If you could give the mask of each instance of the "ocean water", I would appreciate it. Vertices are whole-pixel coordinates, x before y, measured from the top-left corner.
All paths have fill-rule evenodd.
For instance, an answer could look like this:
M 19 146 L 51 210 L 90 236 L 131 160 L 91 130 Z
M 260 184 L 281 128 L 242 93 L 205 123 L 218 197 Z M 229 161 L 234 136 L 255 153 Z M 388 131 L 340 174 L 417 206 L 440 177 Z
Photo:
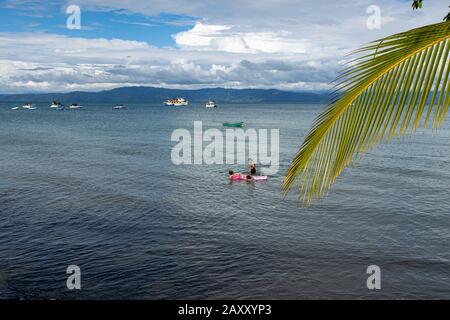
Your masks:
M 308 209 L 299 207 L 294 193 L 284 200 L 279 187 L 292 158 L 322 106 L 301 104 L 221 105 L 213 111 L 198 105 L 178 108 L 155 105 L 131 105 L 125 110 L 112 110 L 110 105 L 86 105 L 85 110 L 56 112 L 39 103 L 36 111 L 10 111 L 11 104 L 0 104 L 0 298 L 53 299 L 311 299 L 450 298 L 450 133 L 448 126 L 434 135 L 430 131 L 376 148 L 339 178 L 331 194 Z M 196 120 L 202 120 L 205 127 L 223 130 L 222 121 L 245 121 L 247 128 L 276 128 L 280 130 L 280 171 L 265 182 L 230 183 L 227 178 L 228 169 L 244 170 L 240 165 L 173 165 L 171 161 L 171 133 L 178 128 L 192 129 Z M 381 268 L 381 290 L 368 291 L 366 267 L 375 264 Z M 81 268 L 81 290 L 68 290 L 66 268 L 73 263 Z

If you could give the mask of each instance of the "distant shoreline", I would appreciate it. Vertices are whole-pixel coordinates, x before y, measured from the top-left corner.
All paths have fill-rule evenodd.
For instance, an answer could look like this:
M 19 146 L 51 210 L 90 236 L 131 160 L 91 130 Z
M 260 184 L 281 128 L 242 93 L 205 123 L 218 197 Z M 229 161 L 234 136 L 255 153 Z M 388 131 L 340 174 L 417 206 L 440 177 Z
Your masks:
M 42 103 L 56 100 L 69 103 L 118 103 L 122 102 L 131 103 L 161 103 L 169 98 L 176 97 L 186 97 L 190 102 L 197 103 L 201 103 L 213 99 L 220 103 L 238 104 L 247 103 L 251 104 L 260 103 L 326 103 L 328 100 L 328 94 L 323 92 L 313 92 L 305 91 L 301 92 L 285 91 L 274 89 L 238 89 L 212 88 L 185 90 L 181 89 L 171 89 L 152 87 L 121 87 L 116 89 L 94 92 L 78 91 L 63 93 L 35 93 L 13 94 L 0 94 L 0 102 L 4 103 L 13 102 L 17 103 L 22 102 Z

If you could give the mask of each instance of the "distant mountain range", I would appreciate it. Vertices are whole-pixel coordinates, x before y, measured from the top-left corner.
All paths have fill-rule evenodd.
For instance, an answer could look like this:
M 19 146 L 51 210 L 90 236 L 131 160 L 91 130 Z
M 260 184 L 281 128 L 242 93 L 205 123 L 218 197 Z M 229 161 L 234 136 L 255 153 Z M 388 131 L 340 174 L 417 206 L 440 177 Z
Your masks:
M 183 97 L 187 98 L 191 102 L 205 102 L 210 99 L 214 99 L 219 103 L 268 103 L 272 102 L 299 103 L 323 103 L 327 101 L 328 95 L 324 93 L 302 92 L 292 92 L 273 89 L 239 89 L 209 88 L 194 90 L 187 90 L 171 89 L 151 87 L 122 87 L 110 90 L 95 92 L 85 92 L 77 91 L 65 93 L 13 94 L 6 94 L 0 95 L 0 102 L 27 102 L 36 103 L 49 102 L 55 100 L 62 102 L 63 104 L 78 103 L 161 103 L 168 98 Z

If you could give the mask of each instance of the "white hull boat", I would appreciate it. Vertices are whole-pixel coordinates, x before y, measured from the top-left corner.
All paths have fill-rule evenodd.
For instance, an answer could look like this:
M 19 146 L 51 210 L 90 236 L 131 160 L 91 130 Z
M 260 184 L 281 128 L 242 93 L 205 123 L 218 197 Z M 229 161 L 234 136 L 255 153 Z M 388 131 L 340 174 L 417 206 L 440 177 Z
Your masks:
M 50 107 L 51 108 L 56 109 L 60 109 L 64 106 L 62 104 L 56 101 L 53 101 Z
M 206 108 L 216 108 L 217 106 L 216 102 L 214 100 L 210 100 L 206 105 Z
M 165 105 L 170 106 L 187 106 L 188 104 L 188 100 L 184 98 L 177 98 L 175 99 L 169 99 L 164 102 Z
M 33 104 L 26 104 L 22 106 L 23 109 L 30 110 L 34 110 L 38 108 L 35 107 L 31 105 Z

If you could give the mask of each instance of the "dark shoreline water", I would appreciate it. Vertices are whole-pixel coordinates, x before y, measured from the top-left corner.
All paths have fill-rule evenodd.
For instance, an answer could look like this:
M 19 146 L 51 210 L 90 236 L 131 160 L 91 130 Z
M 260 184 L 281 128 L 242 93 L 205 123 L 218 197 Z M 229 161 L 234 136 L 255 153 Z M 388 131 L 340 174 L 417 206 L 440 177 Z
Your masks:
M 0 298 L 210 299 L 219 298 L 241 299 L 388 298 L 448 298 L 450 293 L 450 254 L 447 247 L 450 242 L 450 162 L 450 132 L 447 126 L 433 137 L 430 132 L 378 147 L 340 177 L 331 194 L 309 209 L 299 208 L 294 193 L 285 200 L 280 194 L 280 185 L 290 161 L 321 107 L 317 105 L 221 105 L 217 110 L 208 110 L 201 106 L 174 108 L 159 106 L 129 105 L 129 109 L 117 111 L 106 105 L 87 105 L 85 110 L 56 112 L 41 104 L 35 111 L 11 111 L 12 105 L 0 104 Z M 172 131 L 178 128 L 192 129 L 196 120 L 202 120 L 205 127 L 222 129 L 222 122 L 237 120 L 246 122 L 248 128 L 280 128 L 280 171 L 262 183 L 230 183 L 225 176 L 230 165 L 210 165 L 174 166 L 170 159 Z M 380 265 L 382 272 L 382 290 L 370 292 L 366 287 L 366 267 L 373 264 Z M 80 265 L 82 274 L 82 291 L 66 290 L 66 267 L 71 264 Z M 231 169 L 238 170 L 243 166 L 234 165 Z

